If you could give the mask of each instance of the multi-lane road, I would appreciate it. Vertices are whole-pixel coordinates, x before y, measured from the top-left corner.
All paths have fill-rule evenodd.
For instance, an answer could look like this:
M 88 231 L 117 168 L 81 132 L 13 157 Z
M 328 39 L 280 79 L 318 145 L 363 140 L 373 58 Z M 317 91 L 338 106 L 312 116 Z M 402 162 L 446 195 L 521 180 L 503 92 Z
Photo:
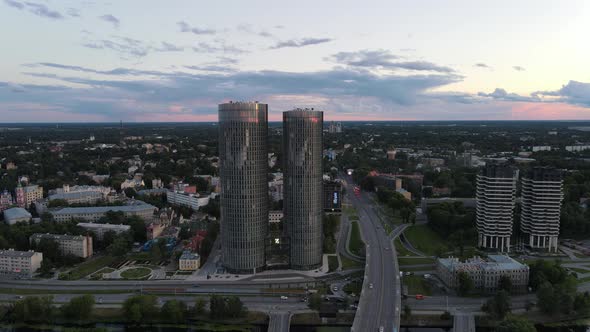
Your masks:
M 353 188 L 347 188 L 347 196 L 349 201 L 355 208 L 359 217 L 359 224 L 366 246 L 366 256 L 365 277 L 358 307 L 351 331 L 355 332 L 376 331 L 399 331 L 400 319 L 401 293 L 399 279 L 399 271 L 395 249 L 390 237 L 386 234 L 382 227 L 372 202 L 365 193 L 354 194 Z M 346 178 L 348 183 L 352 183 L 350 178 Z

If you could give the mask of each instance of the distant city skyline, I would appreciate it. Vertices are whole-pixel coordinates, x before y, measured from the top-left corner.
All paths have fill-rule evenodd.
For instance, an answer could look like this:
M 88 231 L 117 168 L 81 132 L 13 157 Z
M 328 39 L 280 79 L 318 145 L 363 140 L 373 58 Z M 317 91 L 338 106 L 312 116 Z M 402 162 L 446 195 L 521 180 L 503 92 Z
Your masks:
M 152 0 L 131 0 L 118 2 L 55 0 L 0 0 L 0 19 L 7 28 L 0 31 L 3 47 L 0 82 L 0 122 L 146 122 L 217 121 L 217 105 L 231 100 L 260 101 L 269 105 L 268 121 L 280 121 L 284 111 L 298 107 L 312 107 L 324 111 L 324 121 L 371 120 L 513 120 L 590 119 L 590 47 L 586 35 L 590 28 L 590 4 L 582 0 L 574 0 L 563 3 L 545 0 L 499 1 L 485 3 L 463 0 L 441 1 L 367 1 L 361 5 L 356 1 L 303 1 L 279 4 L 269 0 L 202 3 L 186 0 L 164 2 Z

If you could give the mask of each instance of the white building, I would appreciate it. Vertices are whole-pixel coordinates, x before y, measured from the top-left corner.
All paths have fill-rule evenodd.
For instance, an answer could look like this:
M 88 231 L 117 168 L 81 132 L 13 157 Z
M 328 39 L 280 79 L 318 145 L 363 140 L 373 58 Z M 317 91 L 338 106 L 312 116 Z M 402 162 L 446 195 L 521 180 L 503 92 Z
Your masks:
M 502 252 L 510 252 L 510 239 L 512 234 L 513 214 L 515 206 L 516 184 L 518 176 L 518 170 L 509 166 L 490 164 L 481 169 L 477 177 L 476 205 L 476 223 L 478 234 L 478 245 L 482 248 L 496 249 Z
M 68 192 L 50 195 L 48 197 L 48 201 L 57 200 L 63 200 L 70 204 L 93 204 L 106 198 L 102 193 L 97 191 L 80 191 L 78 192 Z
M 50 234 L 36 233 L 30 236 L 30 242 L 37 244 L 43 239 L 52 240 L 59 244 L 60 251 L 62 255 L 71 255 L 83 258 L 87 258 L 93 255 L 93 246 L 92 237 L 79 235 L 78 236 L 68 235 Z
M 99 240 L 103 238 L 105 233 L 111 231 L 117 234 L 121 234 L 130 230 L 130 226 L 128 225 L 109 224 L 95 223 L 78 223 L 77 226 L 93 232 Z
M 457 258 L 438 258 L 436 270 L 439 277 L 448 287 L 455 288 L 459 288 L 459 273 L 464 272 L 470 276 L 474 283 L 477 290 L 489 293 L 497 292 L 499 288 L 500 279 L 503 275 L 511 279 L 512 292 L 522 292 L 526 291 L 529 280 L 529 266 L 520 263 L 506 255 L 489 255 L 487 259 L 483 259 L 479 257 L 475 257 L 462 262 Z
M 91 222 L 95 222 L 106 215 L 108 211 L 117 212 L 122 212 L 126 217 L 137 216 L 145 220 L 151 220 L 154 214 L 157 210 L 157 208 L 149 204 L 136 200 L 134 204 L 121 206 L 109 206 L 87 207 L 69 207 L 51 212 L 56 222 L 68 221 L 74 219 L 84 220 Z
M 32 216 L 28 211 L 23 208 L 17 207 L 13 208 L 10 208 L 3 211 L 5 222 L 9 225 L 13 225 L 17 223 L 24 222 L 29 222 L 32 220 Z
M 522 196 L 521 229 L 527 246 L 534 249 L 546 249 L 549 251 L 557 252 L 558 248 L 558 240 L 560 225 L 560 220 L 561 206 L 563 198 L 563 182 L 561 172 L 555 169 L 542 167 L 535 167 L 523 176 L 522 181 Z
M 166 193 L 167 198 L 167 202 L 172 205 L 179 206 L 184 206 L 189 207 L 196 211 L 202 206 L 208 205 L 210 199 L 210 195 L 204 195 L 187 193 L 179 191 L 174 191 L 168 190 Z
M 200 267 L 200 257 L 199 255 L 195 253 L 191 253 L 190 251 L 184 251 L 180 257 L 179 260 L 179 270 L 182 271 L 195 271 L 199 269 Z
M 43 257 L 42 253 L 31 251 L 16 251 L 12 248 L 7 250 L 0 250 L 0 275 L 16 278 L 31 278 L 33 273 L 40 268 Z
M 581 152 L 590 149 L 590 145 L 575 145 L 573 146 L 566 146 L 565 149 L 570 152 Z

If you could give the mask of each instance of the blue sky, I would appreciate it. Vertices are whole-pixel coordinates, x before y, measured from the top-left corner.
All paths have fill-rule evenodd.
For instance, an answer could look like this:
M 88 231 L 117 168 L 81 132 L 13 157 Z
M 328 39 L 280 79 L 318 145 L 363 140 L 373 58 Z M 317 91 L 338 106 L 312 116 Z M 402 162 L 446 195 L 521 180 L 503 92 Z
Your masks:
M 590 45 L 587 34 L 590 29 L 590 5 L 585 1 L 453 1 L 300 1 L 284 3 L 273 1 L 134 1 L 0 0 L 0 20 L 5 28 L 0 31 L 3 47 L 0 65 L 0 122 L 65 121 L 203 121 L 216 119 L 216 105 L 227 100 L 256 100 L 269 103 L 271 119 L 279 119 L 280 112 L 295 107 L 314 107 L 325 110 L 327 119 L 393 119 L 397 120 L 450 119 L 590 119 Z

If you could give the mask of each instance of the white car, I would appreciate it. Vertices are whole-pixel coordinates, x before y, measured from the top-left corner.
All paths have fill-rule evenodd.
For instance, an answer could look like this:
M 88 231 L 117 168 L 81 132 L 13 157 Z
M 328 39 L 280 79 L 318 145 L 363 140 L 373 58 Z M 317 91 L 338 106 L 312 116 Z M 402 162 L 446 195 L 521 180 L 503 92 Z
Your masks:
M 371 282 L 369 285 L 369 289 L 373 289 L 373 285 Z
M 285 300 L 289 299 L 288 298 L 287 296 L 281 296 L 280 299 Z
M 384 332 L 384 327 L 382 326 L 379 327 L 379 332 Z

